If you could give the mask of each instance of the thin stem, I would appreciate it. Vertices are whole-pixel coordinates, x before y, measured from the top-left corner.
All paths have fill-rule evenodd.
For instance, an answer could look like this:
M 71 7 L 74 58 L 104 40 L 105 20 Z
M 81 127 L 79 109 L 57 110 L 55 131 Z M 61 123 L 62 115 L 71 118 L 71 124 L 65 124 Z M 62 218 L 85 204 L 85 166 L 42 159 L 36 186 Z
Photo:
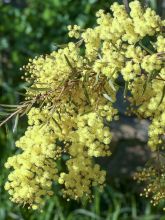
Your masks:
M 165 81 L 165 78 L 164 80 L 161 76 L 160 78 L 154 78 L 161 81 Z
M 6 123 L 7 121 L 17 114 L 20 113 L 22 109 L 18 109 L 18 110 L 14 112 L 1 123 L 0 122 L 0 127 Z

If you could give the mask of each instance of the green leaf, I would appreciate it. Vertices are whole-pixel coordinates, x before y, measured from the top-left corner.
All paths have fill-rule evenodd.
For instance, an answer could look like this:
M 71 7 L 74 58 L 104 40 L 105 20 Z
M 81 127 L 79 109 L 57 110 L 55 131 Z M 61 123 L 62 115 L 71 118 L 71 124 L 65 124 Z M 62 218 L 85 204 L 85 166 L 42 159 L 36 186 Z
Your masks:
M 95 79 L 96 77 L 95 81 L 94 86 L 98 83 L 99 79 L 99 73 L 97 73 Z
M 89 73 L 86 73 L 83 78 L 83 82 L 87 82 L 89 78 Z
M 103 96 L 108 100 L 111 102 L 113 102 L 113 100 L 108 94 L 104 93 Z
M 30 87 L 25 90 L 40 91 L 38 92 L 43 91 L 49 91 L 51 89 L 49 88 L 40 88 L 34 87 Z
M 4 116 L 2 117 L 10 115 L 10 113 L 2 112 L 0 112 L 0 116 Z
M 160 106 L 165 96 L 165 85 L 164 85 L 161 98 L 159 103 L 158 106 Z
M 128 81 L 125 82 L 124 93 L 124 98 L 128 97 L 127 96 L 128 88 Z
M 60 48 L 62 48 L 62 49 L 67 47 L 68 46 L 67 42 L 66 44 L 59 44 L 55 43 L 52 45 L 56 51 L 57 50 Z
M 142 95 L 144 94 L 148 85 L 148 83 L 150 83 L 152 79 L 152 73 L 149 73 L 147 78 L 144 84 L 143 88 Z
M 35 82 L 35 84 L 43 85 L 47 85 L 48 83 L 39 82 Z
M 6 112 L 13 112 L 17 110 L 17 108 L 14 109 L 10 108 L 4 108 L 3 110 Z
M 13 129 L 13 133 L 15 133 L 17 129 L 18 122 L 19 118 L 19 114 L 17 114 L 15 118 Z
M 82 214 L 81 215 L 90 217 L 92 219 L 98 220 L 102 220 L 104 219 L 94 213 L 90 211 L 83 209 L 78 209 L 73 212 L 77 215 L 80 214 L 78 215 Z
M 58 127 L 60 130 L 61 132 L 62 130 L 62 129 L 58 122 L 52 117 L 52 119 Z
M 23 116 L 29 112 L 32 107 L 34 103 L 30 103 L 26 108 L 25 111 L 22 112 L 20 116 L 22 117 Z
M 84 40 L 82 39 L 80 40 L 77 42 L 76 41 L 76 46 L 79 47 L 80 47 Z
M 64 54 L 64 56 L 66 60 L 67 64 L 68 64 L 72 71 L 73 73 L 75 70 L 75 69 L 72 65 L 67 56 Z
M 87 111 L 82 113 L 81 116 L 83 116 L 83 115 L 91 113 L 93 110 L 89 110 Z
M 116 89 L 112 81 L 112 80 L 107 81 L 109 82 L 109 84 L 113 91 L 116 91 Z
M 140 41 L 139 40 L 139 45 L 146 51 L 150 54 L 153 54 L 153 51 L 152 51 L 148 48 Z
M 91 104 L 88 92 L 86 87 L 84 83 L 83 85 L 84 93 L 87 99 L 89 105 L 90 104 Z
M 154 71 L 150 73 L 149 73 L 147 78 L 143 87 L 143 91 L 142 94 L 144 94 L 148 85 L 152 80 L 156 78 L 157 75 L 159 75 L 159 72 Z
M 14 108 L 16 108 L 20 106 L 18 105 L 12 105 L 4 104 L 0 104 L 1 107 Z

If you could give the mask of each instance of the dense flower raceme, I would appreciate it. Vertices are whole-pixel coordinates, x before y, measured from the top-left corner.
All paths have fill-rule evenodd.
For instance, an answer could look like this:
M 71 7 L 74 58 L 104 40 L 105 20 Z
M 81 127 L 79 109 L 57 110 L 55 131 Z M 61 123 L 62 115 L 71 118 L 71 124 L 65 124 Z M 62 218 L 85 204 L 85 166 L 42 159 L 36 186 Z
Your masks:
M 10 157 L 6 163 L 6 168 L 12 168 L 5 186 L 9 193 L 12 201 L 21 204 L 37 209 L 43 205 L 46 196 L 53 194 L 52 187 L 53 183 L 60 183 L 64 197 L 77 200 L 83 197 L 91 198 L 93 187 L 98 186 L 102 189 L 105 181 L 105 171 L 101 170 L 100 166 L 94 162 L 93 158 L 111 155 L 109 147 L 111 140 L 111 134 L 107 122 L 118 119 L 117 110 L 113 105 L 116 100 L 116 94 L 119 88 L 118 79 L 122 75 L 125 85 L 125 95 L 128 99 L 133 113 L 141 117 L 151 119 L 149 130 L 149 145 L 153 151 L 160 150 L 164 147 L 163 137 L 165 130 L 165 100 L 164 96 L 165 90 L 165 68 L 164 64 L 165 54 L 165 40 L 163 30 L 165 22 L 150 8 L 143 9 L 138 0 L 130 2 L 130 13 L 128 14 L 124 5 L 112 4 L 110 13 L 105 13 L 102 9 L 96 13 L 97 24 L 94 28 L 82 29 L 76 25 L 68 27 L 70 37 L 75 38 L 73 42 L 68 43 L 64 48 L 45 56 L 41 56 L 29 61 L 28 65 L 24 67 L 26 80 L 32 84 L 27 91 L 26 101 L 35 104 L 28 113 L 28 127 L 25 135 L 16 142 L 16 146 L 21 149 L 22 153 Z M 159 187 L 154 187 L 158 180 L 156 176 L 150 190 L 157 193 Z M 141 174 L 136 176 L 141 180 L 150 180 L 144 170 L 145 178 L 141 178 Z M 59 160 L 65 163 L 63 170 L 57 166 Z M 149 168 L 148 172 L 152 177 L 153 169 Z M 63 154 L 67 156 L 67 160 L 63 161 Z

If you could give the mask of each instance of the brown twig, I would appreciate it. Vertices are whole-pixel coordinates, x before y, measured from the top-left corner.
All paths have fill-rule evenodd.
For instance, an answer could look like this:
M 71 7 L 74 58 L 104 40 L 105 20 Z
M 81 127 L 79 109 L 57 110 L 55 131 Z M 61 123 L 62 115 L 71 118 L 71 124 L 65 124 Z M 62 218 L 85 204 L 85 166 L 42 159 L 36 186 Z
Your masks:
M 20 113 L 22 109 L 20 108 L 14 112 L 10 115 L 3 121 L 0 123 L 0 127 L 3 125 L 9 120 L 17 114 L 19 114 Z

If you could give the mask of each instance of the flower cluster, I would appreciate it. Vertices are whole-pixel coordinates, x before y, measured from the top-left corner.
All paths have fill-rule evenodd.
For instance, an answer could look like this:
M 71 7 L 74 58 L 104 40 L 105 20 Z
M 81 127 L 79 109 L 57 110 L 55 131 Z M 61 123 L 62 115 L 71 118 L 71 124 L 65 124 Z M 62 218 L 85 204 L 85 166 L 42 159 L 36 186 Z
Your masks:
M 110 156 L 109 146 L 111 141 L 111 135 L 108 122 L 118 119 L 118 113 L 114 106 L 117 92 L 120 87 L 117 82 L 119 77 L 125 81 L 125 96 L 129 101 L 134 113 L 144 118 L 148 118 L 152 121 L 149 130 L 149 145 L 152 150 L 156 150 L 158 146 L 163 148 L 163 137 L 165 130 L 165 68 L 164 64 L 165 54 L 165 39 L 163 35 L 163 27 L 165 23 L 151 8 L 143 9 L 138 0 L 130 2 L 130 14 L 126 11 L 125 6 L 114 3 L 111 7 L 111 12 L 105 13 L 102 9 L 96 13 L 97 25 L 93 28 L 82 29 L 76 25 L 68 27 L 70 37 L 77 39 L 76 43 L 70 42 L 64 48 L 45 56 L 40 56 L 33 59 L 23 68 L 25 72 L 25 79 L 31 83 L 26 93 L 26 102 L 31 103 L 30 108 L 26 109 L 26 113 L 31 108 L 28 114 L 28 128 L 24 135 L 15 145 L 22 150 L 20 154 L 10 157 L 5 166 L 12 169 L 5 187 L 9 191 L 12 201 L 20 204 L 27 205 L 35 209 L 43 205 L 46 196 L 53 194 L 52 187 L 54 182 L 60 184 L 64 197 L 78 200 L 84 196 L 90 199 L 92 194 L 92 187 L 99 186 L 102 190 L 105 180 L 105 173 L 94 160 L 95 157 Z M 57 161 L 66 164 L 58 169 Z M 63 159 L 64 154 L 67 159 Z
M 146 197 L 151 197 L 151 201 L 150 201 L 153 205 L 154 206 L 158 205 L 160 202 L 164 201 L 165 197 L 165 193 L 164 189 L 165 185 L 165 176 L 164 171 L 165 167 L 164 165 L 160 166 L 157 165 L 159 164 L 154 164 L 156 165 L 153 165 L 143 169 L 142 171 L 135 174 L 134 177 L 135 180 L 138 180 L 138 182 L 143 182 L 147 183 L 146 187 L 144 188 L 144 192 L 139 195 L 143 196 L 144 195 Z M 162 209 L 165 210 L 165 208 Z
M 51 188 L 53 181 L 57 181 L 57 167 L 55 162 L 54 164 L 54 159 L 59 150 L 58 147 L 55 147 L 55 139 L 48 130 L 47 127 L 40 128 L 37 124 L 32 127 L 28 128 L 25 134 L 20 140 L 16 142 L 16 146 L 22 149 L 23 153 L 14 156 L 9 158 L 5 165 L 7 169 L 8 168 L 12 168 L 15 170 L 8 175 L 8 181 L 5 185 L 5 189 L 8 190 L 10 195 L 13 202 L 20 203 L 24 205 L 29 204 L 29 207 L 32 207 L 33 209 L 37 209 L 38 205 L 42 205 L 44 202 L 44 197 L 48 195 L 54 194 Z

